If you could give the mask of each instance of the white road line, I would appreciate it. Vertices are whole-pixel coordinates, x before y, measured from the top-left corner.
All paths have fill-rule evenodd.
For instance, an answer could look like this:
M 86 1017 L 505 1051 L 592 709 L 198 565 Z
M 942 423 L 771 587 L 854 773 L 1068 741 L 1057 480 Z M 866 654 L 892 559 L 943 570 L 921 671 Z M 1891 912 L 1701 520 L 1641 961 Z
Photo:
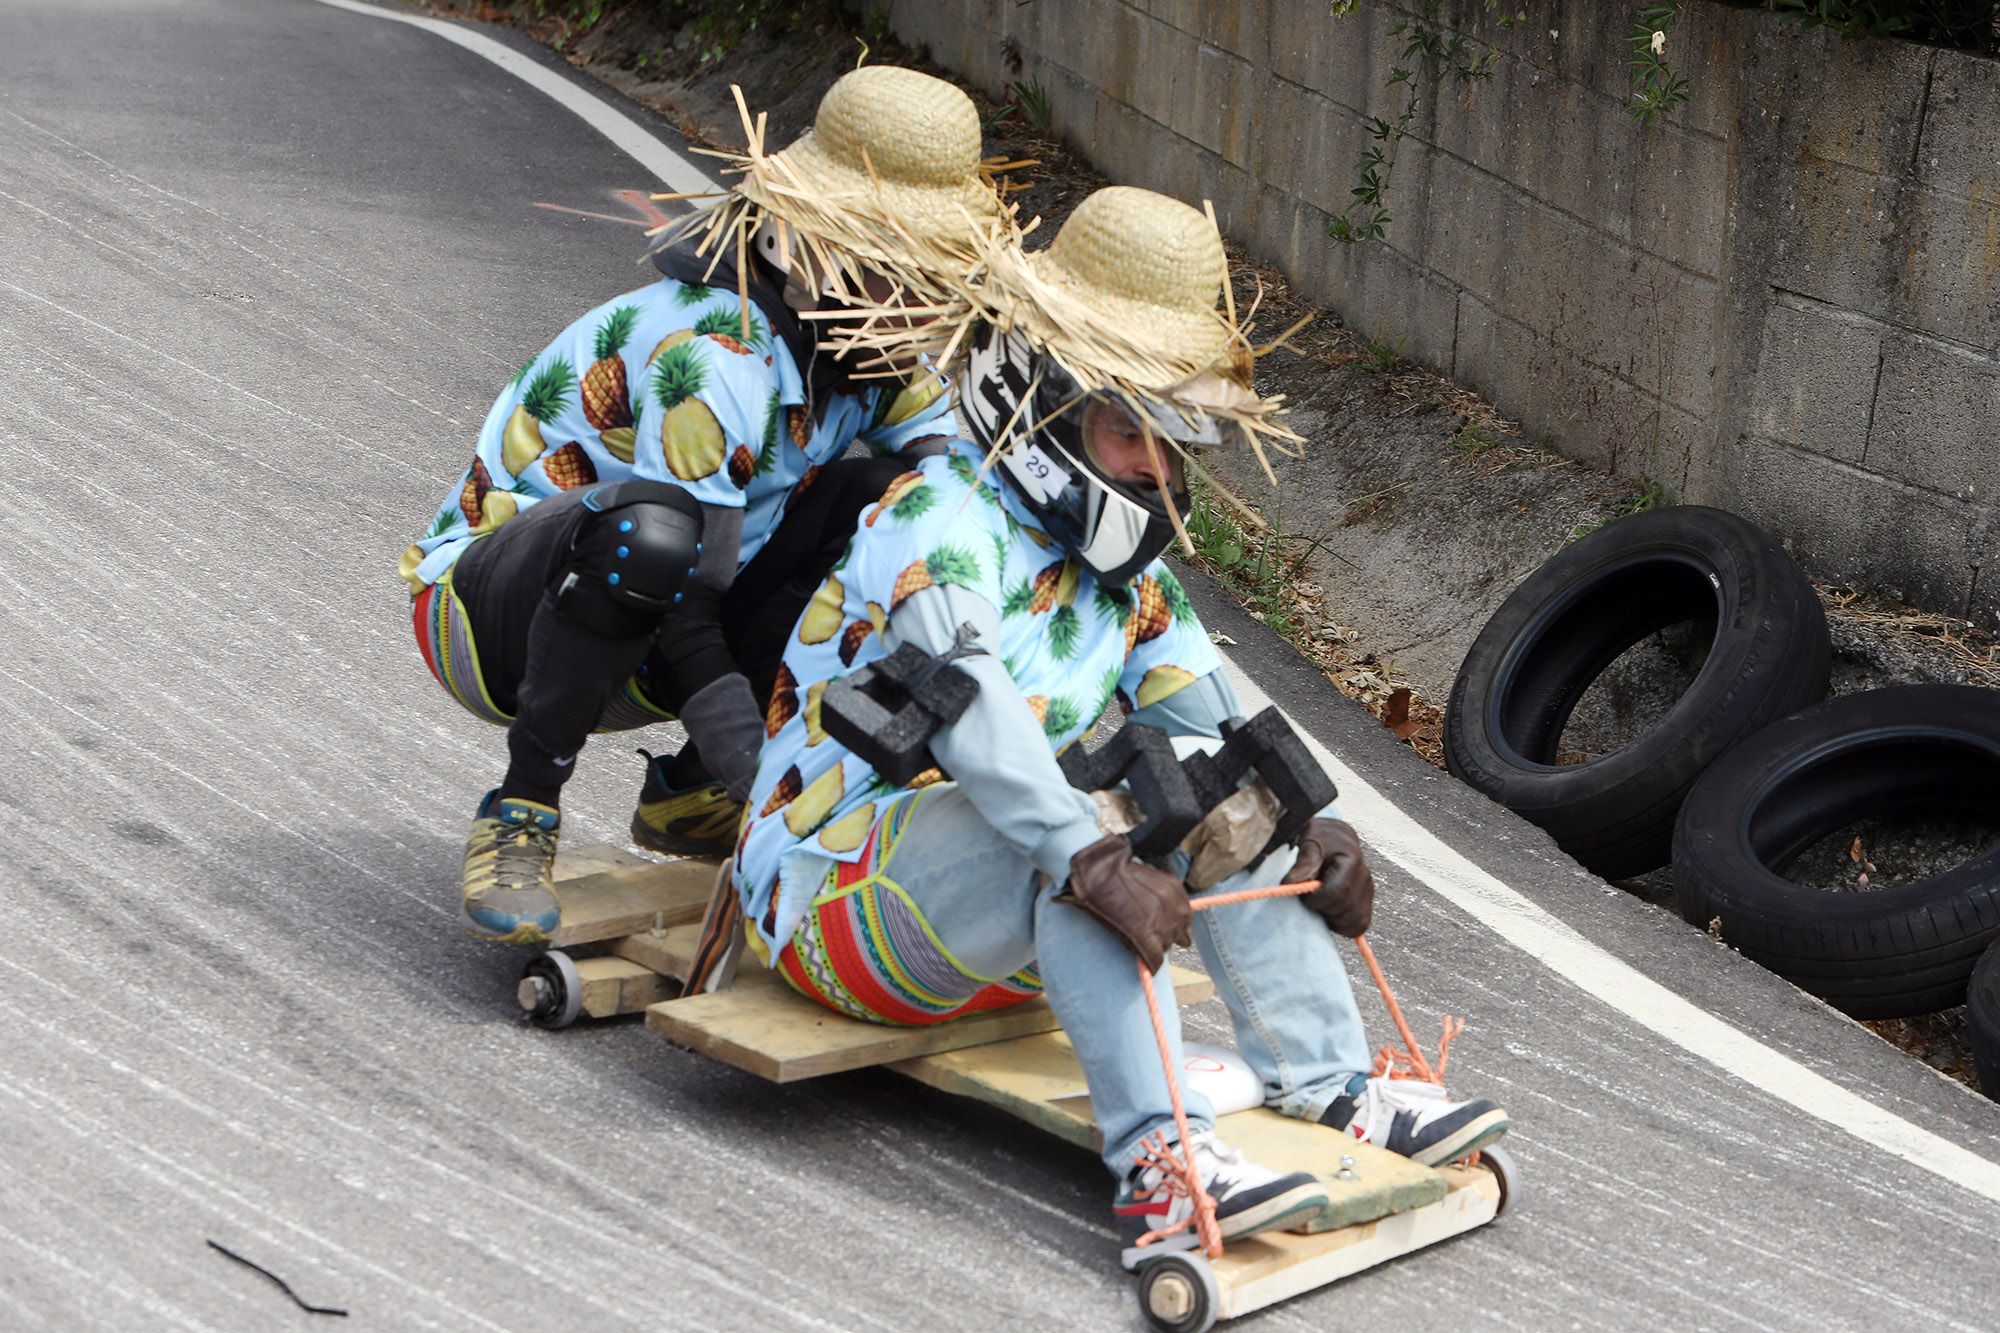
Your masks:
M 1848 1134 L 1994 1202 L 2000 1202 L 2000 1165 L 1886 1111 L 1732 1027 L 1617 959 L 1462 856 L 1412 819 L 1294 722 L 1294 726 L 1340 787 L 1342 808 L 1377 850 L 1424 885 L 1538 961 L 1641 1026 L 1764 1092 Z M 677 191 L 714 189 L 714 183 L 627 116 L 511 49 L 463 28 L 438 21 L 396 14 L 350 0 L 319 0 L 339 8 L 422 27 L 484 56 L 567 107 Z M 1270 704 L 1270 698 L 1225 656 L 1225 665 L 1242 701 L 1253 713 Z
M 324 4 L 355 13 L 416 26 L 478 54 L 569 109 L 666 185 L 668 192 L 701 192 L 718 188 L 713 180 L 624 113 L 530 58 L 489 37 L 454 24 L 418 16 L 402 14 L 352 0 L 318 0 Z
M 2000 1165 L 1879 1107 L 1720 1020 L 1616 958 L 1461 855 L 1386 798 L 1294 721 L 1293 725 L 1339 787 L 1341 812 L 1386 859 L 1530 956 L 1643 1027 L 1773 1097 L 1931 1173 L 1993 1201 L 2000 1202 Z M 1272 700 L 1227 656 L 1224 665 L 1246 710 L 1254 715 Z

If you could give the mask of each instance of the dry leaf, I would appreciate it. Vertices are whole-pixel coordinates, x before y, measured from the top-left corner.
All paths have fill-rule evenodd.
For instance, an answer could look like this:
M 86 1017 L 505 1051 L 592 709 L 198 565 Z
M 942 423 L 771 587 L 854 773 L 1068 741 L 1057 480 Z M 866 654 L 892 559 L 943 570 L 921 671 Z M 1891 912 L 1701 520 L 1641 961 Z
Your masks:
M 1861 837 L 1856 836 L 1853 841 L 1848 854 L 1851 862 L 1858 863 L 1863 859 L 1863 846 Z
M 1721 919 L 1719 915 L 1711 918 L 1707 928 L 1707 933 L 1713 938 L 1718 940 L 1722 939 L 1721 928 Z
M 1412 691 L 1407 687 L 1399 687 L 1390 693 L 1385 703 L 1381 719 L 1384 726 L 1394 730 L 1408 722 Z

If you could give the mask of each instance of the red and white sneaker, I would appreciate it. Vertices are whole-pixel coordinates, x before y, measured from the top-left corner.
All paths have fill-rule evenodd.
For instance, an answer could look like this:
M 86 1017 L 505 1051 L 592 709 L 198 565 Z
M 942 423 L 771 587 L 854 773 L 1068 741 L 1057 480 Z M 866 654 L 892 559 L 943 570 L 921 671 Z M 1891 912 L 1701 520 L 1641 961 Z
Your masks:
M 1418 1079 L 1372 1076 L 1358 1095 L 1339 1098 L 1320 1118 L 1323 1124 L 1350 1132 L 1355 1138 L 1433 1167 L 1458 1160 L 1505 1136 L 1511 1124 L 1508 1114 L 1491 1099 L 1479 1098 L 1461 1102 L 1450 1101 L 1442 1085 Z
M 1215 1202 L 1217 1221 L 1224 1241 L 1270 1229 L 1301 1227 L 1315 1219 L 1330 1202 L 1324 1186 L 1308 1172 L 1279 1174 L 1247 1161 L 1239 1151 L 1217 1139 L 1211 1129 L 1191 1130 L 1196 1169 L 1205 1190 Z M 1113 1204 L 1128 1245 L 1145 1233 L 1175 1226 L 1192 1214 L 1192 1201 L 1161 1166 L 1143 1161 L 1124 1179 Z M 1177 1142 L 1169 1149 L 1177 1156 L 1181 1153 Z

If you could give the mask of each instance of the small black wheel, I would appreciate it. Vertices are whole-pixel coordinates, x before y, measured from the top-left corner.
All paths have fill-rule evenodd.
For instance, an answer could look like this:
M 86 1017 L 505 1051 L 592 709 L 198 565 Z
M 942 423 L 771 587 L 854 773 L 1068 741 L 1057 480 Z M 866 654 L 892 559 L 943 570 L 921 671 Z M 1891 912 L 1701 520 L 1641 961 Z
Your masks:
M 1497 1179 L 1500 1197 L 1495 1216 L 1505 1214 L 1518 1200 L 1521 1187 L 1520 1170 L 1516 1161 L 1506 1149 L 1495 1147 L 1487 1147 L 1480 1150 L 1479 1165 L 1490 1171 Z
M 1151 1325 L 1164 1333 L 1205 1333 L 1215 1325 L 1220 1306 L 1220 1289 L 1213 1270 L 1204 1255 L 1190 1251 L 1166 1256 L 1147 1264 L 1140 1273 L 1139 1301 L 1141 1310 Z
M 517 989 L 517 999 L 531 1022 L 545 1029 L 560 1029 L 573 1024 L 581 1013 L 583 994 L 582 980 L 573 960 L 561 950 L 552 950 L 531 960 L 526 966 Z

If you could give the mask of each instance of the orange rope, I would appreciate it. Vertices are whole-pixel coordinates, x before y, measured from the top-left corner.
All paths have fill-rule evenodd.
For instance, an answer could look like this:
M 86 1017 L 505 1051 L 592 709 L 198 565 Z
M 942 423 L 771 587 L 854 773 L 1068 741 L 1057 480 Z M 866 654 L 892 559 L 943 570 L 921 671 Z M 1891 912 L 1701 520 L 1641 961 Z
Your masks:
M 1190 1220 L 1194 1223 L 1205 1254 L 1213 1260 L 1221 1256 L 1222 1244 L 1213 1201 L 1201 1184 L 1177 1075 L 1152 978 L 1142 960 L 1135 960 L 1163 1064 L 1179 1139 L 1180 1158 L 1176 1159 L 1167 1153 L 1163 1142 L 1156 1145 L 1159 1150 L 1152 1163 L 1162 1167 L 1166 1180 L 1177 1179 L 1192 1201 L 1193 1210 L 1191 1218 L 1172 1228 L 1148 1233 L 1137 1242 L 1142 1246 L 1184 1229 Z
M 1314 880 L 1287 883 L 1240 890 L 1190 899 L 1190 906 L 1195 910 L 1206 910 L 1214 907 L 1248 901 L 1287 896 L 1300 896 L 1319 887 L 1321 881 Z
M 1393 1077 L 1400 1068 L 1406 1067 L 1413 1072 L 1408 1075 L 1429 1082 L 1438 1081 L 1415 1039 L 1369 943 L 1365 937 L 1357 937 L 1355 942 L 1368 969 L 1383 997 L 1388 1011 L 1406 1048 L 1406 1053 L 1396 1053 L 1384 1046 L 1381 1055 L 1389 1057 L 1387 1070 L 1378 1055 L 1376 1074 L 1388 1073 Z
M 1209 1259 L 1219 1258 L 1223 1249 L 1212 1198 L 1200 1184 L 1178 1079 L 1152 978 L 1141 961 L 1136 962 L 1172 1104 L 1181 1153 L 1176 1157 L 1159 1133 L 1143 1138 L 1134 1164 L 1162 1170 L 1162 1188 L 1187 1194 L 1193 1201 L 1193 1216 L 1171 1227 L 1148 1232 L 1138 1238 L 1137 1246 L 1145 1246 L 1194 1226 Z M 1441 1084 L 1452 1042 L 1464 1028 L 1463 1020 L 1446 1015 L 1435 1068 L 1424 1056 L 1366 936 L 1357 936 L 1354 940 L 1405 1046 L 1402 1052 L 1386 1045 L 1379 1050 L 1373 1074 L 1395 1078 L 1414 1078 Z M 1248 901 L 1302 895 L 1320 887 L 1318 880 L 1276 884 L 1190 899 L 1191 910 L 1201 910 Z
M 1195 1226 L 1205 1254 L 1212 1259 L 1221 1257 L 1222 1243 L 1214 1212 L 1214 1202 L 1201 1183 L 1195 1162 L 1183 1100 L 1151 975 L 1141 959 L 1136 963 L 1149 1012 L 1173 1109 L 1181 1154 L 1177 1158 L 1158 1133 L 1142 1140 L 1134 1165 L 1161 1169 L 1163 1189 L 1186 1194 L 1192 1201 L 1192 1215 L 1175 1226 L 1149 1231 L 1135 1242 L 1142 1247 Z M 1190 901 L 1191 908 L 1200 910 L 1249 900 L 1300 895 L 1318 887 L 1318 880 L 1247 889 Z

